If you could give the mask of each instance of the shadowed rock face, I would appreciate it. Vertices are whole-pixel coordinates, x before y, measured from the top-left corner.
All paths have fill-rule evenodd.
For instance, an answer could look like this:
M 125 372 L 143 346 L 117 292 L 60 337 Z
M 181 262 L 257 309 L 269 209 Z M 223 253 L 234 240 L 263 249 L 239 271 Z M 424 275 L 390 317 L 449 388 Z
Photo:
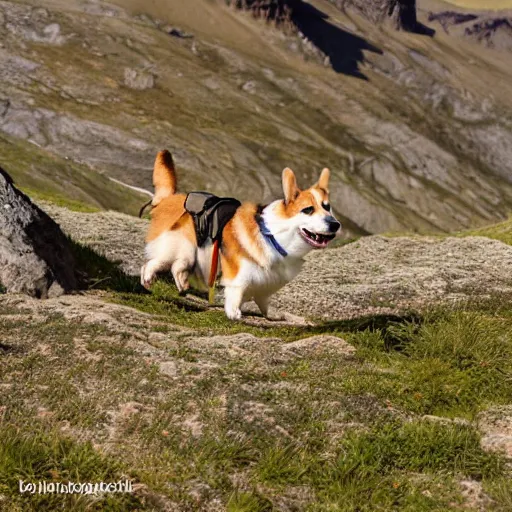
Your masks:
M 439 23 L 447 34 L 467 39 L 491 49 L 505 51 L 512 51 L 512 17 L 509 11 L 503 11 L 499 16 L 495 13 L 490 11 L 459 12 L 450 10 L 451 11 L 430 12 L 428 18 L 429 22 L 435 22 Z
M 328 0 L 341 9 L 355 7 L 362 14 L 370 20 L 374 22 L 382 22 L 389 18 L 392 19 L 397 28 L 401 28 L 407 30 L 415 30 L 417 25 L 416 8 L 416 0 Z M 231 0 L 230 4 L 241 9 L 251 10 L 256 17 L 263 17 L 268 20 L 272 20 L 278 23 L 286 22 L 292 20 L 292 15 L 299 13 L 302 9 L 307 9 L 311 6 L 301 0 Z
M 9 175 L 0 168 L 0 283 L 8 292 L 21 292 L 39 298 L 55 297 L 76 288 L 76 281 L 74 271 L 74 262 L 65 236 L 55 222 L 26 196 L 15 187 Z
M 416 0 L 328 0 L 340 9 L 354 8 L 361 14 L 374 23 L 382 23 L 390 20 L 395 29 L 432 35 L 435 32 L 420 24 L 417 19 L 416 8 Z M 297 26 L 296 20 L 307 15 L 314 18 L 313 9 L 311 5 L 300 0 L 232 0 L 230 4 L 241 9 L 251 10 L 255 17 L 262 17 L 279 25 L 292 26 Z
M 272 22 L 288 31 L 296 32 L 316 50 L 323 57 L 326 64 L 330 64 L 336 72 L 345 74 L 359 78 L 366 79 L 365 75 L 359 71 L 359 64 L 364 61 L 364 50 L 382 54 L 381 50 L 361 37 L 332 24 L 329 20 L 329 16 L 312 5 L 301 0 L 234 0 L 230 5 L 240 9 L 250 10 L 256 18 L 262 18 Z M 374 23 L 382 23 L 389 22 L 395 29 L 424 34 L 433 35 L 434 31 L 420 24 L 416 17 L 416 0 L 328 0 L 340 9 L 354 8 L 365 17 Z
M 512 50 L 512 18 L 490 18 L 486 19 L 480 20 L 469 27 L 466 27 L 464 32 L 465 36 L 473 39 L 489 47 L 504 50 Z
M 290 23 L 292 16 L 294 10 L 300 8 L 302 5 L 302 0 L 231 0 L 229 3 L 238 9 L 251 10 L 255 17 L 262 17 L 269 21 L 273 21 L 277 24 Z
M 434 31 L 424 26 L 417 21 L 416 0 L 328 0 L 342 10 L 353 8 L 365 17 L 374 23 L 382 23 L 389 22 L 398 30 L 402 30 L 419 33 L 427 35 L 433 35 Z

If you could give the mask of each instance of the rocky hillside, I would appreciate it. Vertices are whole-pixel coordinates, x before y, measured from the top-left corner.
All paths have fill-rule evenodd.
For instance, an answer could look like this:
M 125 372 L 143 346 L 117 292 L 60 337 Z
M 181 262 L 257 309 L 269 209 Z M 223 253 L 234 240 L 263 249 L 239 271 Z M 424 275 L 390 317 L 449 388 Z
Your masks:
M 403 230 L 444 231 L 478 225 L 507 216 L 512 204 L 510 65 L 502 54 L 446 34 L 437 22 L 428 23 L 428 14 L 448 6 L 429 0 L 418 1 L 417 22 L 436 31 L 434 37 L 396 29 L 394 23 L 375 24 L 369 14 L 355 2 L 341 10 L 326 0 L 309 1 L 307 15 L 295 20 L 296 31 L 286 31 L 220 1 L 191 0 L 184 9 L 176 0 L 119 0 L 118 5 L 86 0 L 5 0 L 0 3 L 0 155 L 22 189 L 44 191 L 44 196 L 78 200 L 100 208 L 108 207 L 134 212 L 145 197 L 109 179 L 148 189 L 155 152 L 166 146 L 174 152 L 179 169 L 181 186 L 260 200 L 280 194 L 279 174 L 286 165 L 295 169 L 304 185 L 310 182 L 324 165 L 333 169 L 332 202 L 349 231 L 363 233 Z
M 432 23 L 438 23 L 447 34 L 465 39 L 482 45 L 488 48 L 502 52 L 512 51 L 512 3 L 509 10 L 493 11 L 486 11 L 466 9 L 460 10 L 440 10 L 429 13 L 428 20 Z

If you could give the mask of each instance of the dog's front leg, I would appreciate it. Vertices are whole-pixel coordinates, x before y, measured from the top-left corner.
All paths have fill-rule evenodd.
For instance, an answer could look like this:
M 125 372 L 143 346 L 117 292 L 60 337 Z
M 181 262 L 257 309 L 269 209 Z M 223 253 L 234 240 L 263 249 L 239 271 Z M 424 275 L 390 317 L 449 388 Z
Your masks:
M 262 314 L 265 318 L 268 318 L 268 313 L 269 303 L 270 297 L 266 295 L 255 295 L 254 300 L 260 310 Z
M 272 321 L 280 321 L 285 320 L 285 316 L 282 314 L 274 311 L 273 314 L 269 314 L 269 309 L 270 295 L 255 295 L 254 300 L 260 310 L 262 314 L 267 320 Z
M 243 301 L 244 289 L 245 288 L 233 286 L 229 286 L 225 288 L 224 296 L 225 294 L 225 312 L 227 317 L 232 320 L 240 320 L 242 316 L 241 307 Z

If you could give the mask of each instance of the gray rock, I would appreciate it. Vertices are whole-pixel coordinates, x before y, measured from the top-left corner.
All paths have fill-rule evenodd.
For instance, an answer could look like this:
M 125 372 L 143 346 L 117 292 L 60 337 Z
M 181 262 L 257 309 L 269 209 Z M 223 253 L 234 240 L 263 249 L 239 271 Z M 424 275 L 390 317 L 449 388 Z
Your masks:
M 17 189 L 9 175 L 0 168 L 0 283 L 9 292 L 20 292 L 39 298 L 54 297 L 73 290 L 77 286 L 74 261 L 66 238 L 58 226 L 50 217 L 31 202 L 29 198 Z
M 154 87 L 154 77 L 152 74 L 130 68 L 125 68 L 124 73 L 124 82 L 127 87 L 138 90 L 143 90 L 150 89 Z
M 483 435 L 481 440 L 481 444 L 484 449 L 489 451 L 500 452 L 512 461 L 512 406 L 506 405 L 491 408 L 481 413 L 478 418 L 478 426 Z
M 357 316 L 381 314 L 393 314 L 409 310 L 422 310 L 426 304 L 439 303 L 449 304 L 512 292 L 512 247 L 501 242 L 482 237 L 419 238 L 386 238 L 379 236 L 363 237 L 355 242 L 336 249 L 312 252 L 308 257 L 301 272 L 293 281 L 272 297 L 271 305 L 280 311 L 290 311 L 308 318 L 322 318 L 326 320 L 353 318 Z
M 249 81 L 245 83 L 244 83 L 242 87 L 242 90 L 251 94 L 255 94 L 256 84 L 254 81 Z

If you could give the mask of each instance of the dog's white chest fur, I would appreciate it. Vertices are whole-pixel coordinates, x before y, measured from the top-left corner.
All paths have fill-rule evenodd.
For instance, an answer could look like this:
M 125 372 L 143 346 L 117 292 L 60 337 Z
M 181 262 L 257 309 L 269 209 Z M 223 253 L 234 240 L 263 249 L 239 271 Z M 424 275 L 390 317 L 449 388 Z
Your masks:
M 269 297 L 289 282 L 294 279 L 301 269 L 303 262 L 303 258 L 287 258 L 275 261 L 271 265 L 263 267 L 247 259 L 243 258 L 241 262 L 240 270 L 235 278 L 230 280 L 223 279 L 222 283 L 225 287 L 225 310 L 229 319 L 237 319 L 241 318 L 241 314 L 240 305 L 246 301 L 254 300 L 265 317 L 268 315 L 268 311 Z
M 223 286 L 230 286 L 241 287 L 245 289 L 244 300 L 250 300 L 255 296 L 274 293 L 293 279 L 294 279 L 301 269 L 303 264 L 302 258 L 293 258 L 281 259 L 274 262 L 271 266 L 263 267 L 249 260 L 244 258 L 241 263 L 240 270 L 235 279 L 223 282 Z

